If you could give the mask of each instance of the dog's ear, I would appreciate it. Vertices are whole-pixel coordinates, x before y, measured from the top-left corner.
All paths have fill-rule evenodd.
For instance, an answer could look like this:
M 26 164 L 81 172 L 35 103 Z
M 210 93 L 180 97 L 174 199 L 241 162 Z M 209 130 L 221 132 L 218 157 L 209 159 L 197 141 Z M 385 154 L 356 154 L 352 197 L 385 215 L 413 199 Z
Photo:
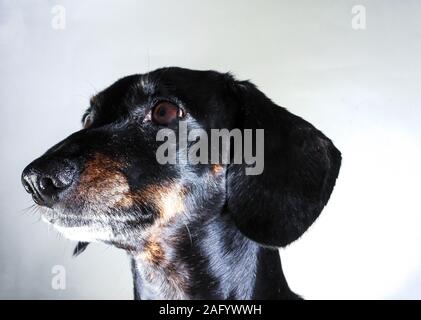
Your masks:
M 236 119 L 239 119 L 237 125 L 241 129 L 264 129 L 264 168 L 262 173 L 257 175 L 247 175 L 246 170 L 247 164 L 230 164 L 227 169 L 227 208 L 239 230 L 249 238 L 264 245 L 282 247 L 297 239 L 306 231 L 319 215 L 328 201 L 338 175 L 341 162 L 341 153 L 325 135 L 308 122 L 299 117 L 276 105 L 252 84 L 247 81 L 236 81 L 228 74 L 230 98 L 238 103 Z
M 78 243 L 75 248 L 73 252 L 73 257 L 77 257 L 79 255 L 84 252 L 89 244 L 88 242 L 78 242 Z

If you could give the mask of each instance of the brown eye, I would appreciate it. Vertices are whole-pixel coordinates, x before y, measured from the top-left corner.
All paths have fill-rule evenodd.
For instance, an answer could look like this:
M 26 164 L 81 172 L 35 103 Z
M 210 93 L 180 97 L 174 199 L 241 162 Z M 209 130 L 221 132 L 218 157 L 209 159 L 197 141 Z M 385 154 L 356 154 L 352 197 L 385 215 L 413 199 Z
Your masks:
M 83 128 L 86 129 L 90 127 L 92 125 L 93 121 L 93 116 L 90 114 L 88 114 L 88 116 L 87 114 L 83 120 Z
M 182 111 L 175 105 L 169 102 L 164 101 L 166 102 L 161 102 L 153 108 L 152 113 L 152 120 L 156 123 L 162 125 L 167 125 L 174 121 L 175 120 L 180 117 L 182 117 Z

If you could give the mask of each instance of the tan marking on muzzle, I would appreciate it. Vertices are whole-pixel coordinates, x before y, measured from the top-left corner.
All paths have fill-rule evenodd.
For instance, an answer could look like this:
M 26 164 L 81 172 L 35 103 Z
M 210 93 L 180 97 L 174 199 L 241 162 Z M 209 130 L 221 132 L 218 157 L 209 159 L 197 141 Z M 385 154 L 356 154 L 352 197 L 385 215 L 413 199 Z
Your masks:
M 162 185 L 150 185 L 139 191 L 131 193 L 127 178 L 121 171 L 122 164 L 102 154 L 96 154 L 93 158 L 85 163 L 85 168 L 80 177 L 79 184 L 76 191 L 78 195 L 90 203 L 97 203 L 111 208 L 126 209 L 138 204 L 152 203 L 158 208 L 159 212 L 158 223 L 165 223 L 178 214 L 185 211 L 184 201 L 186 193 L 185 189 L 181 184 L 173 182 L 169 182 Z
M 91 203 L 100 203 L 109 207 L 112 207 L 121 202 L 127 202 L 126 195 L 130 190 L 127 179 L 121 171 L 122 164 L 102 154 L 96 154 L 93 158 L 85 163 L 85 167 L 80 177 L 79 183 L 76 192 L 80 196 Z

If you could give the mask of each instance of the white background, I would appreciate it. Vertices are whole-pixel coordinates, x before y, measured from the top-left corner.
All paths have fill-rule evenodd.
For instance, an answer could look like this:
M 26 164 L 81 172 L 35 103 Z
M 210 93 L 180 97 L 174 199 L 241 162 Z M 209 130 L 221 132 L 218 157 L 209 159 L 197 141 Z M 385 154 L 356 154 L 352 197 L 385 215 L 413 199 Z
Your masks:
M 343 154 L 343 164 L 336 188 L 328 205 L 312 228 L 298 241 L 281 251 L 285 274 L 292 289 L 307 298 L 359 299 L 421 298 L 421 212 L 420 208 L 421 112 L 420 58 L 421 54 L 421 1 L 362 1 L 333 0 L 309 1 L 92 1 L 1 1 L 0 7 L 0 298 L 132 298 L 131 278 L 128 260 L 122 251 L 102 245 L 92 245 L 77 259 L 70 258 L 74 243 L 61 238 L 25 208 L 33 204 L 20 183 L 20 174 L 24 166 L 51 146 L 80 127 L 80 117 L 91 96 L 124 75 L 144 72 L 162 66 L 175 66 L 233 72 L 239 79 L 250 79 L 274 101 L 308 120 L 330 137 Z M 52 269 L 54 265 L 65 265 L 68 289 L 60 291 L 51 289 Z M 358 4 L 366 6 L 367 27 L 364 31 L 351 28 L 352 7 Z M 53 5 L 62 5 L 66 10 L 66 29 L 57 31 L 51 27 Z

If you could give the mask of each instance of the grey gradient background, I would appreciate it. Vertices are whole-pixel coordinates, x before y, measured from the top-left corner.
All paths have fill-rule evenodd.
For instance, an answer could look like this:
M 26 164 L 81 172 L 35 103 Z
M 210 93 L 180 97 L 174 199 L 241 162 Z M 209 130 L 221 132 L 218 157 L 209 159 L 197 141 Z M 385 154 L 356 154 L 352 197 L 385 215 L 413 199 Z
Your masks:
M 307 298 L 358 298 L 362 299 L 421 298 L 421 232 L 420 187 L 421 53 L 421 1 L 398 1 L 378 0 L 350 1 L 346 0 L 294 1 L 184 1 L 10 1 L 0 0 L 0 298 L 34 299 L 113 298 L 132 298 L 131 279 L 128 260 L 122 251 L 103 245 L 92 245 L 76 260 L 71 255 L 74 243 L 60 237 L 39 220 L 39 216 L 24 210 L 33 203 L 20 185 L 20 173 L 25 165 L 52 145 L 79 128 L 81 115 L 91 95 L 125 75 L 144 72 L 158 67 L 175 65 L 197 69 L 213 69 L 232 72 L 242 79 L 250 79 L 273 100 L 308 120 L 326 133 L 343 152 L 343 167 L 331 200 L 319 219 L 300 240 L 281 251 L 286 277 L 292 289 Z M 367 29 L 355 31 L 351 27 L 351 7 L 359 3 L 367 9 Z M 53 290 L 51 286 L 53 265 L 62 265 L 66 268 L 67 290 Z M 66 8 L 66 30 L 56 30 L 51 27 L 52 7 L 58 4 Z

